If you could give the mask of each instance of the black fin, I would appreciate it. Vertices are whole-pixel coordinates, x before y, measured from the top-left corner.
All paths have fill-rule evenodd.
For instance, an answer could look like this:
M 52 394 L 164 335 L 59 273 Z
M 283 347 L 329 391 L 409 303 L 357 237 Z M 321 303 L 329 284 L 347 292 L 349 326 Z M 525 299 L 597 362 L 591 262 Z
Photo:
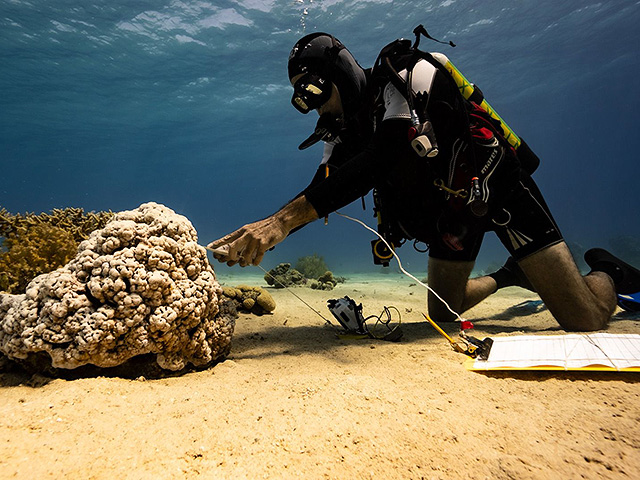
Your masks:
M 584 256 L 586 262 L 592 269 L 590 273 L 594 271 L 600 271 L 609 275 L 615 283 L 616 294 L 630 294 L 640 292 L 640 270 L 626 263 L 605 250 L 600 248 L 594 248 L 586 252 Z

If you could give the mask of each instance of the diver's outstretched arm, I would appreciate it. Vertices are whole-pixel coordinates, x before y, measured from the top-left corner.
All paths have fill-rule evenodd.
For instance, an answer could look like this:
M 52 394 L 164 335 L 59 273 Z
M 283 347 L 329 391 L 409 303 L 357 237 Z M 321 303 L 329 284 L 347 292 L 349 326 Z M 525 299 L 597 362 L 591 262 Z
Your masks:
M 243 266 L 260 264 L 266 251 L 282 241 L 295 228 L 318 219 L 318 215 L 314 208 L 306 199 L 304 195 L 294 199 L 273 215 L 262 220 L 245 225 L 237 230 L 221 238 L 210 243 L 206 248 L 213 249 L 219 249 L 223 246 L 227 253 L 213 254 L 219 262 L 225 262 L 230 266 L 238 263 Z

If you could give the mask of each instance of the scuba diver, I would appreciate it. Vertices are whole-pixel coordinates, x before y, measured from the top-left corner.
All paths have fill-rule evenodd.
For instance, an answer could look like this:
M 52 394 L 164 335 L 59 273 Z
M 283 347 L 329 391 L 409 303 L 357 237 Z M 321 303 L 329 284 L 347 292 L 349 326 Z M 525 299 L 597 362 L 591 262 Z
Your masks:
M 445 55 L 419 51 L 420 34 L 432 39 L 421 25 L 415 31 L 416 41 L 398 40 L 384 47 L 372 69 L 363 69 L 345 46 L 329 33 L 312 33 L 297 41 L 288 59 L 288 75 L 294 90 L 291 104 L 304 115 L 314 109 L 320 114 L 314 133 L 299 146 L 301 150 L 323 140 L 324 150 L 322 161 L 309 185 L 277 212 L 263 220 L 248 224 L 207 246 L 220 252 L 214 258 L 229 265 L 258 265 L 266 252 L 294 231 L 337 210 L 373 190 L 379 231 L 393 249 L 409 239 L 428 245 L 428 278 L 430 287 L 444 299 L 453 310 L 461 314 L 501 288 L 517 285 L 537 292 L 559 324 L 566 330 L 590 331 L 604 328 L 614 311 L 619 294 L 634 294 L 640 290 L 640 272 L 601 249 L 590 250 L 585 257 L 592 270 L 583 278 L 532 176 L 540 160 L 491 110 L 476 87 L 465 94 L 454 78 L 456 72 Z M 501 269 L 484 277 L 469 278 L 486 231 L 494 231 L 511 256 Z M 452 321 L 456 317 L 430 291 L 428 302 L 429 314 L 438 321 Z M 388 256 L 385 247 L 373 241 L 374 260 L 382 264 Z

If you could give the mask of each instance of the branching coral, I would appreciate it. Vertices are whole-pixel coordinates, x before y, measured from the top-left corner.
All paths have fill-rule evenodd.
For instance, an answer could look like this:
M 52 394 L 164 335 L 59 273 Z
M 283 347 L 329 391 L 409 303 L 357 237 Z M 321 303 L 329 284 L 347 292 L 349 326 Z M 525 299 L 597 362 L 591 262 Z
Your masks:
M 8 238 L 22 228 L 26 229 L 44 224 L 55 226 L 72 234 L 73 237 L 77 243 L 88 238 L 89 234 L 95 230 L 103 227 L 111 220 L 114 215 L 112 211 L 94 212 L 85 213 L 82 208 L 76 208 L 54 209 L 49 213 L 33 214 L 35 213 L 17 214 L 13 215 L 6 211 L 3 207 L 0 211 L 0 237 Z
M 0 209 L 0 238 L 3 239 L 0 250 L 0 290 L 12 293 L 23 292 L 29 282 L 38 275 L 49 272 L 67 263 L 74 255 L 79 243 L 93 231 L 104 226 L 113 216 L 113 212 L 85 213 L 83 209 L 74 208 L 55 209 L 50 213 L 42 213 L 38 215 L 32 213 L 12 215 L 4 209 Z
M 219 299 L 221 289 L 208 262 L 205 249 L 197 244 L 197 234 L 188 220 L 164 206 L 154 203 L 147 203 L 134 210 L 118 213 L 104 228 L 94 231 L 79 247 L 75 258 L 58 270 L 36 277 L 27 287 L 24 295 L 0 295 L 0 352 L 11 359 L 23 359 L 46 352 L 55 368 L 75 368 L 89 363 L 103 368 L 119 365 L 138 355 L 154 354 L 160 367 L 170 370 L 181 370 L 189 363 L 199 367 L 228 354 L 236 317 L 219 314 Z
M 24 291 L 29 281 L 42 273 L 49 272 L 65 264 L 74 256 L 77 249 L 77 244 L 70 233 L 57 227 L 46 224 L 40 224 L 26 230 L 22 227 L 14 234 L 5 239 L 3 246 L 7 251 L 0 253 L 0 291 L 15 292 Z

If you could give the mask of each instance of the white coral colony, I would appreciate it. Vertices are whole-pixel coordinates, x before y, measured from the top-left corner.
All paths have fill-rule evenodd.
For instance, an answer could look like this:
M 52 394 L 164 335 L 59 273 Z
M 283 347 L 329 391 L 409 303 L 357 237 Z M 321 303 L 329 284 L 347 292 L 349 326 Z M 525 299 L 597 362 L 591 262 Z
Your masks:
M 189 220 L 160 204 L 146 203 L 134 210 L 120 212 L 102 229 L 94 232 L 80 244 L 76 257 L 66 265 L 53 272 L 36 277 L 28 286 L 24 295 L 0 295 L 0 352 L 11 359 L 26 359 L 31 353 L 48 352 L 53 367 L 70 369 L 89 364 L 104 368 L 120 365 L 135 356 L 152 353 L 161 368 L 174 371 L 184 369 L 189 363 L 196 366 L 205 365 L 229 353 L 235 317 L 222 315 L 219 311 L 219 299 L 222 292 L 207 258 L 205 249 L 197 244 L 197 234 Z

